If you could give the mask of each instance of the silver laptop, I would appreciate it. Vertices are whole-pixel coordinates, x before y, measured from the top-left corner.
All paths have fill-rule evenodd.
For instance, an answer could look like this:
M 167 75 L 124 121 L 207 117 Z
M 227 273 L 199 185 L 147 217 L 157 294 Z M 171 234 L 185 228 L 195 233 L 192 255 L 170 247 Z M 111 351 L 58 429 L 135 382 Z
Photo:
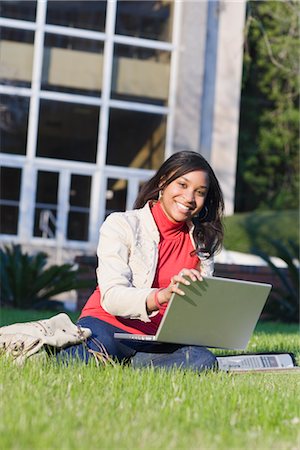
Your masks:
M 157 331 L 156 335 L 139 335 L 123 333 L 115 333 L 113 337 L 120 339 L 183 344 L 236 350 L 245 349 L 253 332 L 272 286 L 269 284 L 237 280 L 218 277 L 205 277 L 202 282 L 196 281 L 187 286 L 180 283 L 180 288 L 185 292 L 185 296 L 173 294 Z

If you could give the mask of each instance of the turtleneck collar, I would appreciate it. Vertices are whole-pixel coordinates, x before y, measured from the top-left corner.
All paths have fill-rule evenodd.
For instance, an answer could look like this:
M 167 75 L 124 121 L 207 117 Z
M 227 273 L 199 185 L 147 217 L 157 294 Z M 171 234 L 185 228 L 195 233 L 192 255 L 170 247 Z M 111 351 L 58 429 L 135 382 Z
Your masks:
M 186 222 L 172 222 L 166 215 L 162 208 L 161 203 L 158 201 L 152 205 L 151 211 L 159 231 L 162 238 L 167 239 L 176 239 L 182 231 L 188 231 L 188 228 Z

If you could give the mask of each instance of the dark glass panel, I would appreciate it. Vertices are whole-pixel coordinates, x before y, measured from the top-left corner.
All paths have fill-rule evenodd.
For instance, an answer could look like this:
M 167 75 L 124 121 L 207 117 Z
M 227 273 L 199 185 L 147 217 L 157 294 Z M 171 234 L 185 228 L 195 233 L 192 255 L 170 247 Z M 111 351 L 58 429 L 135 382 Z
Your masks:
M 71 177 L 71 183 L 70 198 L 69 202 L 71 206 L 84 207 L 89 208 L 90 202 L 91 176 L 75 175 L 74 173 Z
M 70 210 L 68 216 L 68 221 L 67 238 L 71 240 L 77 240 L 84 241 L 88 240 L 89 214 L 91 183 L 91 177 L 82 175 L 72 174 L 71 179 L 70 195 L 69 198 Z
M 19 203 L 20 196 L 21 174 L 21 169 L 17 168 L 5 167 L 1 167 L 0 179 L 1 183 L 0 192 L 1 197 L 0 200 L 0 233 L 5 234 L 11 234 L 16 235 L 18 231 Z
M 166 105 L 168 102 L 169 84 L 170 64 L 170 52 L 154 49 L 143 48 L 141 47 L 116 44 L 114 48 L 112 87 L 112 98 L 130 101 L 148 103 L 159 105 Z
M 122 0 L 117 3 L 116 33 L 142 38 L 166 41 L 171 41 L 173 16 L 173 10 L 174 2 L 170 1 L 154 0 L 140 1 L 126 1 Z
M 74 1 L 70 0 L 66 1 L 58 1 L 52 0 L 48 1 L 46 22 L 50 24 L 78 28 L 86 29 L 103 32 L 105 29 L 106 1 L 96 1 L 78 0 Z
M 39 125 L 37 147 L 37 156 L 79 161 L 96 162 L 96 157 L 99 118 L 99 107 L 46 100 L 42 100 L 40 107 Z
M 4 153 L 26 155 L 27 132 L 29 105 L 29 99 L 25 97 L 4 95 L 0 95 L 0 102 L 0 151 Z
M 35 21 L 36 13 L 36 9 L 37 1 L 23 0 L 1 0 L 0 5 L 0 16 L 20 20 Z
M 37 182 L 36 199 L 36 203 L 57 204 L 58 185 L 59 175 L 57 172 L 53 172 L 39 171 L 38 173 Z
M 95 96 L 99 96 L 102 88 L 103 43 L 103 42 L 69 36 L 50 34 L 46 34 L 45 39 L 45 49 L 43 61 L 42 82 L 41 89 L 56 91 Z
M 24 87 L 30 87 L 31 85 L 33 58 L 33 50 L 34 32 L 26 30 L 2 27 L 1 30 L 0 53 L 0 83 L 8 85 L 14 85 Z
M 0 204 L 0 233 L 3 234 L 8 234 L 17 235 L 18 231 L 18 223 L 19 207 L 15 206 L 5 205 Z
M 36 195 L 36 204 L 34 222 L 34 236 L 39 237 L 44 236 L 42 237 L 48 238 L 55 237 L 56 231 L 57 200 L 58 198 L 58 188 L 59 174 L 55 172 L 38 171 Z
M 166 130 L 166 119 L 164 115 L 115 109 L 111 109 L 110 114 L 108 138 L 107 164 L 148 169 L 157 169 L 162 163 L 164 159 L 165 138 Z
M 89 213 L 85 213 L 73 211 L 70 211 L 68 215 L 68 221 L 67 238 L 70 240 L 87 241 L 88 239 L 89 216 Z
M 21 169 L 17 168 L 7 167 L 1 167 L 1 174 L 0 178 L 1 184 L 1 190 L 0 194 L 2 200 L 8 200 L 19 201 L 20 195 L 21 173 Z
M 127 189 L 127 180 L 121 179 L 116 179 L 110 178 L 107 180 L 106 201 L 106 216 L 115 211 L 125 211 L 126 207 Z

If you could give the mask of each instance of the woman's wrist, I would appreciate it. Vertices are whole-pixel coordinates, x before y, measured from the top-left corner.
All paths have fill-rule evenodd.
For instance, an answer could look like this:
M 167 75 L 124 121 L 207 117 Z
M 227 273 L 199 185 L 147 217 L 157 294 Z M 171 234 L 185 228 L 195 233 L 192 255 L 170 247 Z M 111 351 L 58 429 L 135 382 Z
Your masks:
M 159 300 L 158 296 L 159 292 L 163 289 L 161 288 L 162 289 L 157 289 L 154 294 L 154 303 L 156 307 L 158 310 L 164 308 L 162 304 Z
M 164 288 L 159 288 L 161 289 L 156 289 L 152 291 L 150 295 L 148 297 L 146 303 L 146 307 L 148 315 L 155 311 L 165 309 L 166 305 L 166 301 L 163 300 L 159 294 Z

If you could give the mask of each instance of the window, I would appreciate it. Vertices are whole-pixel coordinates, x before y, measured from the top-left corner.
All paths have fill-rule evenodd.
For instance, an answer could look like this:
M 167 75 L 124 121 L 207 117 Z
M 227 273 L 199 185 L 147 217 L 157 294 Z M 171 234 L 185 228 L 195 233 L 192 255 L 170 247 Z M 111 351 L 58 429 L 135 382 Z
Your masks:
M 88 241 L 89 217 L 90 196 L 91 186 L 91 176 L 73 175 L 71 177 L 71 185 L 69 199 L 70 210 L 68 216 L 68 223 L 67 238 L 73 240 L 81 240 Z
M 105 27 L 106 1 L 98 1 L 76 0 L 60 1 L 50 0 L 47 5 L 47 15 L 46 22 L 50 24 L 93 30 L 98 31 L 104 31 Z
M 25 0 L 13 0 L 15 1 L 10 0 L 6 1 L 7 0 L 1 0 L 0 5 L 0 15 L 3 17 L 21 20 L 31 21 L 35 21 L 36 11 L 36 6 L 37 2 L 28 0 L 24 1 Z
M 46 34 L 45 39 L 45 45 L 43 62 L 42 83 L 42 89 L 88 95 L 99 96 L 102 88 L 103 43 L 103 42 L 75 37 L 62 35 Z
M 34 236 L 42 236 L 46 238 L 55 237 L 56 231 L 57 204 L 58 196 L 58 188 L 59 174 L 55 172 L 38 171 L 36 195 L 34 227 Z
M 127 189 L 127 180 L 110 178 L 107 180 L 106 201 L 106 216 L 115 211 L 125 211 L 126 207 Z
M 110 113 L 108 141 L 107 164 L 121 166 L 148 169 L 157 169 L 163 161 L 164 155 L 166 124 L 166 117 L 160 114 L 155 114 L 117 109 L 111 109 Z
M 1 167 L 1 172 L 0 213 L 0 232 L 4 234 L 12 234 L 16 235 L 18 231 L 19 201 L 20 197 L 21 169 L 17 168 L 5 167 Z
M 29 98 L 17 96 L 1 95 L 0 98 L 0 126 L 1 152 L 5 153 L 14 154 L 25 155 L 26 151 L 28 117 L 29 105 Z
M 116 33 L 142 38 L 166 41 L 171 41 L 173 12 L 173 1 L 160 1 L 154 0 L 140 1 L 126 1 L 122 0 L 117 3 Z
M 37 156 L 78 161 L 95 162 L 96 158 L 97 142 L 99 115 L 99 108 L 94 106 L 85 105 L 53 101 L 49 100 L 42 100 L 40 108 L 39 126 L 37 148 Z
M 130 101 L 156 104 L 157 105 L 166 105 L 168 101 L 170 63 L 170 52 L 165 51 L 134 46 L 120 45 L 116 44 L 114 51 L 112 89 L 112 98 Z
M 0 54 L 0 83 L 7 85 L 13 85 L 23 87 L 30 87 L 31 85 L 33 58 L 33 48 L 34 32 L 25 30 L 3 27 L 1 29 Z

